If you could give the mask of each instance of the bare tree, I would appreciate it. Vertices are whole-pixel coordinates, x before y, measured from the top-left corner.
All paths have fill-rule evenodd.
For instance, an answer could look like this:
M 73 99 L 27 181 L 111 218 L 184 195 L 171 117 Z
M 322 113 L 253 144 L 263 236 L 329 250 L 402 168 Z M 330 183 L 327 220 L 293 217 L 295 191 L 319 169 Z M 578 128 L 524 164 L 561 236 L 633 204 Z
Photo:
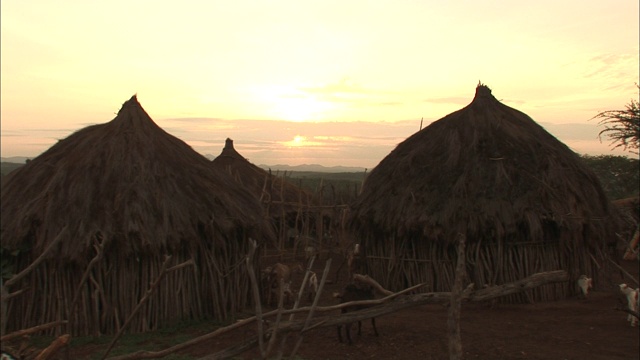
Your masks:
M 599 119 L 599 124 L 605 126 L 604 130 L 600 131 L 598 135 L 601 140 L 603 135 L 607 137 L 611 140 L 612 150 L 621 147 L 625 150 L 635 154 L 639 154 L 640 130 L 640 105 L 639 100 L 633 100 L 627 105 L 625 110 L 611 110 L 602 112 L 595 116 L 594 119 Z M 640 94 L 640 85 L 636 84 L 637 85 Z

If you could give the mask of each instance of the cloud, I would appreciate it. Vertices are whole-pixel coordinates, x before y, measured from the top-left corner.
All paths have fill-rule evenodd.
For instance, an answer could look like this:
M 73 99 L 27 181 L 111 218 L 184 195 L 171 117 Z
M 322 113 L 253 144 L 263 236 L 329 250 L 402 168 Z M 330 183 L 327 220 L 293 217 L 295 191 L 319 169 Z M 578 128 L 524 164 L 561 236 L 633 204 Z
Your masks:
M 202 155 L 217 156 L 222 150 L 228 137 L 233 139 L 236 150 L 254 164 L 261 165 L 286 164 L 290 165 L 309 164 L 356 166 L 371 168 L 375 166 L 400 143 L 419 130 L 420 121 L 412 120 L 393 122 L 295 122 L 274 120 L 202 118 L 174 118 L 157 120 L 158 125 L 172 135 L 181 139 Z M 595 122 L 577 123 L 563 123 L 541 122 L 540 125 L 576 152 L 594 155 L 601 154 L 610 154 L 629 155 L 621 151 L 611 151 L 607 141 L 601 142 L 597 136 L 600 128 Z M 72 131 L 40 129 L 36 130 L 3 132 L 2 152 L 4 156 L 36 156 L 30 148 L 38 148 L 41 153 L 61 139 L 69 135 Z M 423 127 L 428 126 L 433 120 L 424 120 Z M 293 141 L 297 137 L 301 138 L 299 142 Z

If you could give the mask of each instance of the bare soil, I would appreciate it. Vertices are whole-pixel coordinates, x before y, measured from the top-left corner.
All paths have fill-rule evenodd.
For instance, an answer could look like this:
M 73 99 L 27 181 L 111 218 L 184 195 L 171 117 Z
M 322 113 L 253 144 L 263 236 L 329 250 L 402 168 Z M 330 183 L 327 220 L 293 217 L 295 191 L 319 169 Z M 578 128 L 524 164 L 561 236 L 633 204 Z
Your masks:
M 612 283 L 591 293 L 588 299 L 575 298 L 552 302 L 531 304 L 501 304 L 463 303 L 461 313 L 461 337 L 465 359 L 608 359 L 640 359 L 639 327 L 631 327 L 626 320 L 627 314 L 614 309 L 626 306 L 616 284 Z M 353 345 L 338 342 L 337 329 L 333 327 L 321 328 L 307 332 L 296 355 L 303 359 L 448 359 L 448 308 L 441 304 L 430 304 L 407 309 L 380 317 L 376 321 L 379 337 L 374 336 L 370 321 L 362 321 L 362 336 L 356 336 L 356 325 L 352 327 Z M 246 337 L 255 335 L 255 329 L 247 328 L 238 333 L 232 334 L 194 348 L 189 353 L 196 356 L 203 356 L 240 342 Z M 328 284 L 325 293 L 325 306 L 338 303 L 329 296 L 333 291 L 339 291 L 343 284 Z M 639 271 L 636 263 L 628 262 L 623 267 L 637 278 Z M 259 352 L 255 350 L 243 354 L 242 358 L 249 359 L 259 358 Z M 289 354 L 298 337 L 290 336 L 285 354 Z
M 627 314 L 614 309 L 626 306 L 617 288 L 617 282 L 633 283 L 617 274 L 608 284 L 600 284 L 588 299 L 573 298 L 560 301 L 531 304 L 501 304 L 463 303 L 461 314 L 461 333 L 463 349 L 466 359 L 606 359 L 640 359 L 639 328 L 630 326 L 626 320 Z M 448 359 L 447 307 L 441 304 L 430 304 L 403 310 L 377 318 L 378 337 L 374 336 L 369 320 L 362 322 L 362 335 L 356 335 L 356 325 L 352 329 L 353 345 L 338 342 L 337 331 L 334 327 L 317 328 L 306 333 L 296 356 L 302 359 Z M 192 359 L 206 356 L 242 342 L 247 338 L 256 334 L 255 326 L 245 326 L 207 342 L 199 344 L 174 355 L 172 359 L 183 358 Z M 105 343 L 73 346 L 67 350 L 60 353 L 59 359 L 84 359 L 95 358 L 106 349 Z M 333 305 L 338 302 L 331 294 L 340 290 L 347 280 L 343 268 L 340 281 L 326 284 L 321 305 Z M 637 278 L 640 273 L 637 262 L 624 262 L 623 267 Z M 238 360 L 259 358 L 258 350 L 254 349 L 237 356 Z M 293 334 L 288 337 L 284 354 L 289 355 L 298 335 Z M 194 337 L 206 334 L 200 329 L 182 331 L 174 335 L 184 337 L 186 331 Z M 319 278 L 325 261 L 318 261 L 317 271 Z M 302 281 L 302 275 L 297 275 L 293 283 Z M 169 339 L 165 336 L 157 342 L 167 343 Z M 277 346 L 270 356 L 275 357 L 277 353 Z M 336 279 L 333 271 L 328 280 Z M 334 262 L 334 269 L 339 265 Z

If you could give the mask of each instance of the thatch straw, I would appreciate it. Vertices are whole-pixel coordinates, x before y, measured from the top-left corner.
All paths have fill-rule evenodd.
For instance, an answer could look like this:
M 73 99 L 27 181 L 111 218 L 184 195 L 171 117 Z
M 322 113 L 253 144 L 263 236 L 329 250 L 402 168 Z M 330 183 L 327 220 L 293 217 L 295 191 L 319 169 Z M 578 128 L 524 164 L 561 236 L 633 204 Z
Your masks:
M 261 199 L 265 203 L 270 203 L 272 207 L 283 207 L 296 208 L 300 206 L 307 206 L 312 204 L 312 195 L 307 191 L 287 181 L 285 177 L 277 176 L 255 165 L 241 155 L 234 147 L 232 139 L 227 138 L 222 152 L 212 162 L 213 165 L 221 170 L 227 171 L 236 180 L 248 188 Z
M 227 138 L 222 152 L 212 162 L 213 166 L 220 170 L 228 173 L 239 183 L 259 198 L 267 217 L 271 219 L 275 231 L 278 235 L 278 242 L 273 244 L 280 250 L 288 246 L 294 246 L 294 253 L 298 249 L 289 242 L 291 231 L 298 235 L 304 234 L 308 235 L 315 228 L 317 233 L 322 234 L 322 224 L 313 224 L 312 218 L 322 219 L 323 209 L 317 207 L 318 203 L 310 192 L 295 185 L 286 178 L 286 173 L 281 176 L 272 174 L 271 170 L 267 171 L 253 164 L 239 153 L 234 147 L 232 139 Z
M 488 87 L 479 84 L 471 104 L 433 123 L 402 142 L 374 168 L 364 183 L 362 193 L 353 204 L 351 222 L 367 253 L 369 274 L 386 279 L 384 284 L 397 289 L 403 282 L 426 281 L 436 291 L 448 291 L 453 280 L 455 257 L 454 244 L 458 234 L 465 234 L 467 241 L 468 273 L 476 285 L 501 283 L 529 275 L 536 271 L 567 269 L 573 276 L 582 271 L 592 274 L 596 271 L 590 253 L 600 258 L 606 243 L 612 240 L 613 230 L 610 204 L 595 174 L 581 162 L 579 156 L 525 114 L 501 103 L 493 97 Z M 530 301 L 563 296 L 567 290 L 563 288 L 533 297 L 527 292 Z
M 519 234 L 512 241 L 540 240 L 547 222 L 571 231 L 581 231 L 585 225 L 591 234 L 586 240 L 595 246 L 600 244 L 608 229 L 609 203 L 595 174 L 582 164 L 577 155 L 525 114 L 497 101 L 486 86 L 477 87 L 476 96 L 470 105 L 439 120 L 413 135 L 400 144 L 374 168 L 365 182 L 361 195 L 355 202 L 353 208 L 353 219 L 360 228 L 374 227 L 387 233 L 414 232 L 432 240 L 454 241 L 456 233 L 463 231 L 471 243 L 484 237 L 505 238 L 511 234 Z
M 68 230 L 59 247 L 50 254 L 49 261 L 21 284 L 21 288 L 29 288 L 30 300 L 22 296 L 10 305 L 14 318 L 9 324 L 19 328 L 38 322 L 68 318 L 70 312 L 77 311 L 71 330 L 75 333 L 115 332 L 140 297 L 140 293 L 157 274 L 165 254 L 173 255 L 176 262 L 194 259 L 197 268 L 178 271 L 166 277 L 167 287 L 161 286 L 159 293 L 150 298 L 143 317 L 131 327 L 133 331 L 142 331 L 176 319 L 207 316 L 225 319 L 248 301 L 248 279 L 241 264 L 248 250 L 248 236 L 262 239 L 261 233 L 267 230 L 258 200 L 226 174 L 213 168 L 208 160 L 179 139 L 167 133 L 155 124 L 134 96 L 124 104 L 116 117 L 108 123 L 90 126 L 74 133 L 19 169 L 3 183 L 1 203 L 2 221 L 0 232 L 3 249 L 20 251 L 14 260 L 18 271 L 29 264 L 66 225 Z M 93 250 L 96 241 L 104 245 L 104 261 L 90 270 L 88 283 L 81 288 L 79 283 L 88 263 L 95 255 Z M 69 304 L 73 298 L 80 299 L 73 310 Z M 81 294 L 73 294 L 80 288 Z

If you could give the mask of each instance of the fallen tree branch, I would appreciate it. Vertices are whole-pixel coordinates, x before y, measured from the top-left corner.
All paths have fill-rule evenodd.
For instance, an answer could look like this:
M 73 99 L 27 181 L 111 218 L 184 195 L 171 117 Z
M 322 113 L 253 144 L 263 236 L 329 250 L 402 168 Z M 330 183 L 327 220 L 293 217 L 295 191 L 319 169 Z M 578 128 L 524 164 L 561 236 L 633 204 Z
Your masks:
M 384 288 L 375 280 L 367 275 L 355 274 L 353 276 L 353 280 L 359 282 L 370 285 L 379 293 L 386 296 L 391 295 L 394 293 Z
M 34 360 L 46 360 L 52 358 L 61 348 L 69 343 L 70 338 L 70 334 L 65 334 L 55 339 L 48 347 L 43 350 L 36 356 Z
M 634 316 L 639 319 L 640 319 L 640 312 L 631 310 L 627 308 L 615 307 L 614 310 L 619 311 L 625 312 Z
M 509 295 L 550 283 L 564 282 L 569 280 L 569 274 L 563 270 L 556 270 L 558 271 L 553 271 L 538 273 L 532 275 L 526 278 L 507 284 L 493 286 L 477 290 L 469 295 L 469 300 L 473 302 L 490 300 L 490 299 L 502 296 Z
M 638 280 L 633 276 L 625 270 L 615 262 L 609 258 L 607 256 L 607 260 L 610 262 L 624 274 L 634 282 L 637 287 L 639 284 Z
M 0 342 L 8 341 L 17 338 L 35 333 L 54 327 L 60 326 L 65 324 L 68 322 L 65 320 L 61 321 L 57 321 L 44 324 L 21 330 L 10 333 L 0 337 Z
M 324 312 L 337 310 L 347 306 L 360 305 L 380 305 L 392 299 L 396 299 L 382 306 L 376 306 L 335 316 L 324 316 L 315 318 L 308 328 L 335 326 L 350 323 L 384 315 L 408 308 L 433 303 L 449 303 L 451 299 L 451 292 L 437 292 L 407 295 L 402 297 L 398 296 L 404 294 L 424 285 L 419 284 L 382 299 L 350 302 L 332 306 L 314 308 L 316 312 Z M 512 283 L 476 290 L 470 284 L 463 292 L 461 299 L 474 302 L 480 302 L 534 288 L 544 284 L 568 281 L 570 276 L 566 271 L 561 270 L 534 274 L 527 278 Z M 131 354 L 109 358 L 111 360 L 127 360 L 159 358 L 211 339 L 228 332 L 256 321 L 257 317 L 253 316 L 188 341 L 160 351 L 146 351 L 142 350 Z M 303 329 L 305 320 L 283 323 L 277 331 L 282 334 Z M 241 344 L 221 351 L 217 354 L 237 355 L 240 353 L 230 353 L 229 350 L 243 348 L 243 352 L 251 348 L 247 343 L 255 341 L 256 345 L 258 341 L 257 336 L 256 339 L 250 338 Z M 283 310 L 282 315 L 287 314 L 310 311 L 311 307 L 304 307 L 294 310 Z M 262 318 L 276 315 L 279 311 L 275 310 L 264 314 Z M 270 328 L 264 334 L 268 337 L 274 329 Z

